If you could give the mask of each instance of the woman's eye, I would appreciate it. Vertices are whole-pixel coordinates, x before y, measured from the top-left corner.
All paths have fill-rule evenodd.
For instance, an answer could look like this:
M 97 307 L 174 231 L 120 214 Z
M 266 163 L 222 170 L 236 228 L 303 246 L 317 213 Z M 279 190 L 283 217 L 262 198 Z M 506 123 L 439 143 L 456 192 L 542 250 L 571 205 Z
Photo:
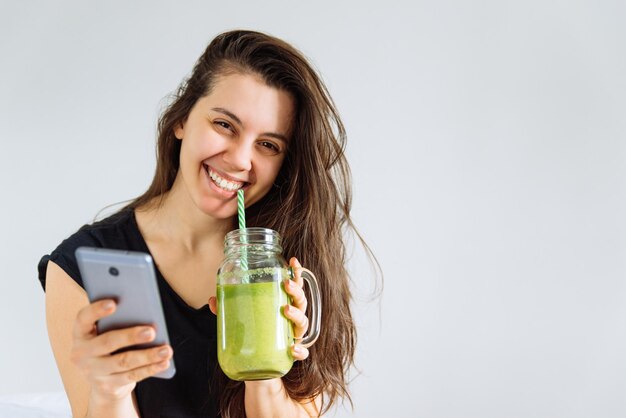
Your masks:
M 230 124 L 224 121 L 215 121 L 214 123 L 222 128 L 226 129 L 230 131 L 232 131 L 232 128 Z
M 261 146 L 270 151 L 274 153 L 278 153 L 280 152 L 280 148 L 275 144 L 269 141 L 261 141 L 260 144 Z

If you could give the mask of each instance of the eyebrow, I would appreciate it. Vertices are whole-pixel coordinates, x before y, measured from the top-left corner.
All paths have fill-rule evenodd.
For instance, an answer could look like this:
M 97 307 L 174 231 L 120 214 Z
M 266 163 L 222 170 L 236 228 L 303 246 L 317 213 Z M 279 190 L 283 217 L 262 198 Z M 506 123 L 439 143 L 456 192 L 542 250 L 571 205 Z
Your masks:
M 240 127 L 244 127 L 242 121 L 234 114 L 228 110 L 220 107 L 216 107 L 211 109 L 212 110 L 223 114 L 234 120 Z M 286 143 L 289 142 L 286 136 L 282 134 L 270 132 L 266 132 L 260 136 L 266 136 L 274 138 L 282 141 Z

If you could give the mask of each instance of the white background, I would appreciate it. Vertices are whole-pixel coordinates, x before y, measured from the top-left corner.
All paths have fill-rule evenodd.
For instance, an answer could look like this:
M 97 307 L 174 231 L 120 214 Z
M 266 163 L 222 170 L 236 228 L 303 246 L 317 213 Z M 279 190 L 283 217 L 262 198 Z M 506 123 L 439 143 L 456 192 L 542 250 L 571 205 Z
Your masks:
M 374 280 L 357 246 L 351 267 L 355 283 L 355 314 L 360 330 L 357 360 L 361 372 L 351 384 L 356 409 L 338 408 L 337 417 L 626 417 L 626 53 L 626 4 L 621 1 L 410 1 L 403 2 L 315 1 L 218 2 L 209 0 L 174 2 L 17 1 L 0 3 L 0 262 L 0 395 L 62 390 L 47 338 L 44 317 L 44 295 L 37 280 L 36 262 L 106 205 L 131 198 L 145 191 L 153 174 L 155 125 L 160 110 L 213 36 L 227 29 L 242 28 L 265 31 L 289 41 L 305 53 L 322 74 L 342 114 L 349 134 L 348 156 L 354 171 L 354 219 L 383 266 L 385 289 L 380 302 L 366 302 Z

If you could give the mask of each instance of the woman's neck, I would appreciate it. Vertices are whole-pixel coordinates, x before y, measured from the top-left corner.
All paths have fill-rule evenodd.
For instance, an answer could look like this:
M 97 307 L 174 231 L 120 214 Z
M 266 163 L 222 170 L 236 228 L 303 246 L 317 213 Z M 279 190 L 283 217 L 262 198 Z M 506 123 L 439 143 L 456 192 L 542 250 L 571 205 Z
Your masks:
M 195 254 L 204 250 L 207 246 L 215 247 L 217 241 L 221 247 L 226 233 L 235 228 L 234 219 L 216 219 L 204 213 L 194 204 L 185 188 L 179 173 L 171 189 L 163 196 L 162 205 L 152 204 L 144 209 L 138 208 L 142 215 L 146 232 L 153 239 L 160 241 L 165 241 L 190 254 Z M 155 198 L 155 203 L 160 198 Z

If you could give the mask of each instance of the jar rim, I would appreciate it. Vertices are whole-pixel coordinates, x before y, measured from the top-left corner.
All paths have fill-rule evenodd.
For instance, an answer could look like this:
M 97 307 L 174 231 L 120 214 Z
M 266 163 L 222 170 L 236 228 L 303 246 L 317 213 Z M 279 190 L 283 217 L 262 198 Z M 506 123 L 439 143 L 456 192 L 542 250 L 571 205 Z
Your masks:
M 278 235 L 278 232 L 269 228 L 261 227 L 248 227 L 243 229 L 235 229 L 227 233 L 225 237 L 226 240 L 232 237 L 240 234 L 244 232 L 248 234 L 261 234 L 274 235 Z
M 275 245 L 280 247 L 281 241 L 281 235 L 276 231 L 268 228 L 260 227 L 250 227 L 252 228 L 236 229 L 227 233 L 224 239 L 225 249 L 229 246 L 252 245 L 258 244 L 267 245 Z

